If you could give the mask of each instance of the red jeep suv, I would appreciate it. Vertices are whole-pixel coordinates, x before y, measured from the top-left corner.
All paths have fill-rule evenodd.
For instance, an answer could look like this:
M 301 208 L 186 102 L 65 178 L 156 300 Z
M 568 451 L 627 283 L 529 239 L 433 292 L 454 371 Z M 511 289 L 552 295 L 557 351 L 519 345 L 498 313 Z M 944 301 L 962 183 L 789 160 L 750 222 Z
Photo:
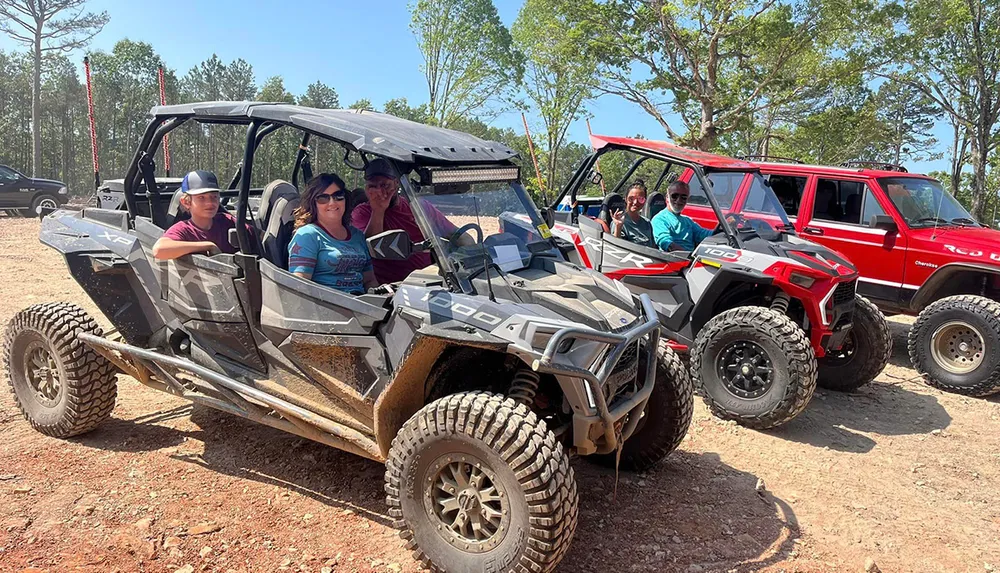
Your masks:
M 792 161 L 757 158 L 750 158 L 761 173 L 716 172 L 708 174 L 716 196 L 735 210 L 767 219 L 774 210 L 765 199 L 764 186 L 770 187 L 783 205 L 798 234 L 840 252 L 855 264 L 861 275 L 856 291 L 874 301 L 884 313 L 919 315 L 908 336 L 908 350 L 913 365 L 932 386 L 976 397 L 1000 391 L 1000 276 L 1000 233 L 977 223 L 966 210 L 937 180 L 890 165 L 853 163 L 840 167 L 808 165 Z M 706 227 L 714 228 L 718 222 L 700 186 L 689 170 L 679 177 L 691 183 L 691 198 L 685 213 Z

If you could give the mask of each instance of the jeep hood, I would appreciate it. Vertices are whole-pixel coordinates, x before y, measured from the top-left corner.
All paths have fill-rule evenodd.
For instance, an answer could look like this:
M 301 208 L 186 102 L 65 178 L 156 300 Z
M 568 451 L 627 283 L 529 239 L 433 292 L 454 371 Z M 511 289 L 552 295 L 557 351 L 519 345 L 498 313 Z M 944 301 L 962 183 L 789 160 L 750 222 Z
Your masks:
M 909 237 L 939 244 L 945 250 L 948 246 L 968 251 L 973 250 L 981 250 L 991 252 L 1000 252 L 1000 231 L 982 227 L 969 227 L 947 226 L 947 227 L 910 229 Z

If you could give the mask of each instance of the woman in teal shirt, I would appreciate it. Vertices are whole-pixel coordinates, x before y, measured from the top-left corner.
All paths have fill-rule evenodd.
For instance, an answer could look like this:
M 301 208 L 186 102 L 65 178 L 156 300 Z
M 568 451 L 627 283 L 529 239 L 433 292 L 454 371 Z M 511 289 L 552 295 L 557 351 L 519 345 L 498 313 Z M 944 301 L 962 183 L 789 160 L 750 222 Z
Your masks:
M 349 225 L 350 215 L 347 203 L 346 186 L 341 177 L 331 173 L 323 173 L 310 180 L 302 197 L 300 206 L 295 212 L 295 233 L 289 245 L 289 271 L 296 275 L 349 294 L 363 294 L 366 289 L 377 285 L 364 233 Z

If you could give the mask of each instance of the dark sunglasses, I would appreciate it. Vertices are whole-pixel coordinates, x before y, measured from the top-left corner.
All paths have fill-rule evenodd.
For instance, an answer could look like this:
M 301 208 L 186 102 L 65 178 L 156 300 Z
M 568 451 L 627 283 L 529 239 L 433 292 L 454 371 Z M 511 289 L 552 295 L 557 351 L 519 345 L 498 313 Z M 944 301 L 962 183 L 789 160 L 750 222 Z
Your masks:
M 670 195 L 671 200 L 678 201 L 687 201 L 688 197 L 688 194 L 683 194 L 675 193 Z
M 346 198 L 346 193 L 343 189 L 332 193 L 326 193 L 317 195 L 315 200 L 317 204 L 324 204 L 328 203 L 331 199 L 335 201 L 344 201 Z

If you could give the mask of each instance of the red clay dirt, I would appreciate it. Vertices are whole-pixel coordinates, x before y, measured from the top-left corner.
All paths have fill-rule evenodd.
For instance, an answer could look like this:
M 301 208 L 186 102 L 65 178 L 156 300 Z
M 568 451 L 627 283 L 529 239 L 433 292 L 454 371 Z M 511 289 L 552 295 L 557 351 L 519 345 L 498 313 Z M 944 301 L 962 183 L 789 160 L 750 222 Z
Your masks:
M 694 422 L 680 450 L 652 471 L 639 475 L 622 473 L 617 481 L 614 473 L 579 459 L 574 461 L 580 492 L 580 522 L 575 540 L 559 571 L 720 571 L 817 572 L 836 571 L 991 572 L 1000 567 L 1000 398 L 974 399 L 942 393 L 918 382 L 905 354 L 906 318 L 891 319 L 895 347 L 890 366 L 869 386 L 852 395 L 819 391 L 805 412 L 783 428 L 764 433 L 714 419 L 698 398 Z M 35 433 L 21 417 L 6 386 L 0 389 L 0 570 L 133 572 L 416 571 L 417 567 L 388 523 L 379 464 L 150 390 L 122 374 L 114 417 L 91 434 L 63 442 Z M 67 272 L 59 255 L 37 242 L 38 220 L 0 218 L 0 321 L 4 326 L 17 311 L 36 302 L 73 301 L 107 324 Z

